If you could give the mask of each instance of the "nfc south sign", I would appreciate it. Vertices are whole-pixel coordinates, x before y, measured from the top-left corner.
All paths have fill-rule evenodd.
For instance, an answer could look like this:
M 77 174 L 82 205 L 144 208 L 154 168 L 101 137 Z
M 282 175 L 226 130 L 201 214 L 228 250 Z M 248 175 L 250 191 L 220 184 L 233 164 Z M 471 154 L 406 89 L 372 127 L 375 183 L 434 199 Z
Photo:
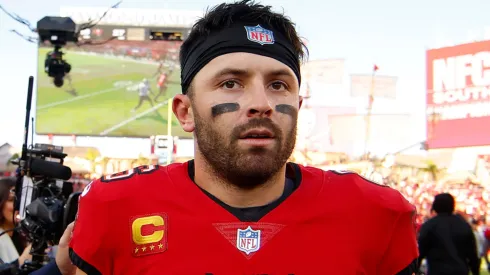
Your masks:
M 254 27 L 252 26 L 245 26 L 245 29 L 247 33 L 247 37 L 250 41 L 258 43 L 262 45 L 269 44 L 274 44 L 274 36 L 272 31 L 264 28 L 259 25 L 258 25 Z
M 429 149 L 442 148 L 478 146 L 490 145 L 490 95 L 490 41 L 478 42 L 431 50 L 427 51 L 427 143 Z
M 241 251 L 247 254 L 248 255 L 251 253 L 258 251 L 260 248 L 261 231 L 259 230 L 253 230 L 249 225 L 245 230 L 239 229 L 237 231 L 237 240 L 236 247 Z

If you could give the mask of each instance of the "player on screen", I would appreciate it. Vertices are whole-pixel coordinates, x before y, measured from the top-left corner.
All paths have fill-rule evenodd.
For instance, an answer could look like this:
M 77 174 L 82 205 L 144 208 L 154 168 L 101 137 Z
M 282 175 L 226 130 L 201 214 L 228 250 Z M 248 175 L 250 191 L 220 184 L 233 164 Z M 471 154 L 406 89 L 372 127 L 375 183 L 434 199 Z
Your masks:
M 168 87 L 168 78 L 172 73 L 174 68 L 170 68 L 168 72 L 165 71 L 165 62 L 166 56 L 160 63 L 158 68 L 155 74 L 154 73 L 154 77 L 157 76 L 157 87 L 158 93 L 154 99 L 155 102 L 159 102 L 158 98 L 162 96 L 165 97 L 165 94 Z
M 163 59 L 159 62 L 159 66 L 158 66 L 157 70 L 153 76 L 153 77 L 158 76 L 159 76 L 164 73 L 165 62 L 165 58 L 161 58 Z
M 104 177 L 88 185 L 81 196 L 70 252 L 71 260 L 80 269 L 77 274 L 195 274 L 199 275 L 278 274 L 358 274 L 377 275 L 412 274 L 416 272 L 417 246 L 413 221 L 414 208 L 398 191 L 373 183 L 354 173 L 328 171 L 287 162 L 295 146 L 297 119 L 302 102 L 299 92 L 301 82 L 300 65 L 306 54 L 292 22 L 284 15 L 272 12 L 270 7 L 246 1 L 222 4 L 210 10 L 193 27 L 180 52 L 182 93 L 174 97 L 172 109 L 183 129 L 195 135 L 195 159 L 186 163 L 163 166 L 145 166 Z
M 160 102 L 158 100 L 159 97 L 164 97 L 168 87 L 168 77 L 172 74 L 173 70 L 171 69 L 167 72 L 163 71 L 158 78 L 157 83 L 158 93 L 153 100 L 156 102 Z
M 144 101 L 148 101 L 153 108 L 154 106 L 152 100 L 150 97 L 150 94 L 153 95 L 152 91 L 150 87 L 149 81 L 147 79 L 143 79 L 143 81 L 138 85 L 138 89 L 139 99 L 137 106 L 132 109 L 132 112 L 134 112 L 138 109 L 140 108 Z

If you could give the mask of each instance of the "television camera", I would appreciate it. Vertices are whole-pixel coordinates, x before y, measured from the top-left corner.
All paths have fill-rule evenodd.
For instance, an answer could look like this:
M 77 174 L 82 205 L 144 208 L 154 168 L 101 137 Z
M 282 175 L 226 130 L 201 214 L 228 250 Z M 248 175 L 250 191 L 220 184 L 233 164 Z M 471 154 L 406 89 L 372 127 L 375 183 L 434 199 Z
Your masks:
M 46 16 L 37 22 L 37 30 L 40 43 L 50 42 L 54 46 L 54 50 L 47 53 L 45 60 L 45 72 L 49 77 L 53 78 L 53 82 L 56 87 L 62 87 L 64 83 L 64 79 L 66 74 L 70 73 L 71 69 L 71 65 L 63 59 L 63 53 L 61 50 L 63 46 L 70 42 L 77 43 L 78 39 L 77 35 L 76 24 L 70 17 L 58 17 Z
M 49 260 L 46 253 L 48 245 L 57 245 L 68 224 L 75 220 L 80 192 L 73 193 L 72 183 L 66 181 L 71 178 L 71 169 L 63 164 L 67 154 L 63 153 L 63 147 L 46 144 L 37 144 L 27 147 L 28 132 L 33 85 L 32 75 L 29 79 L 29 86 L 27 98 L 26 116 L 24 132 L 24 142 L 20 158 L 11 162 L 17 165 L 17 181 L 15 187 L 14 213 L 18 212 L 18 223 L 15 229 L 33 245 L 30 252 L 32 256 L 32 261 L 27 261 L 20 268 L 7 264 L 0 265 L 0 275 L 9 274 L 28 274 L 40 268 Z

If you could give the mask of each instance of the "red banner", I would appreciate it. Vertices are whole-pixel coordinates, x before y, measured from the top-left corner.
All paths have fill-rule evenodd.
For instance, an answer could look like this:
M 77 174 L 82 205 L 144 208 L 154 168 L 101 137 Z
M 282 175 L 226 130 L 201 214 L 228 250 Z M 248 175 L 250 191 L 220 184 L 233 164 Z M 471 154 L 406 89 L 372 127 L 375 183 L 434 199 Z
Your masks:
M 428 50 L 426 54 L 427 70 L 427 135 L 428 147 L 432 149 L 490 145 L 490 41 L 484 41 L 438 49 Z

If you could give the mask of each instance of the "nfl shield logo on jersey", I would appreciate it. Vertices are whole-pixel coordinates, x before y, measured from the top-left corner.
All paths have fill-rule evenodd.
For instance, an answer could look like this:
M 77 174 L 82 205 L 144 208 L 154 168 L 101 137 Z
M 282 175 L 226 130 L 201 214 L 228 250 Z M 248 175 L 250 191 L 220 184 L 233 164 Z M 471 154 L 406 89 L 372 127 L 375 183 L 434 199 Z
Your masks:
M 253 230 L 249 225 L 245 230 L 239 229 L 237 231 L 237 241 L 236 245 L 239 250 L 247 254 L 248 255 L 259 250 L 260 246 L 261 231 L 259 230 Z
M 272 31 L 264 28 L 259 25 L 255 26 L 245 26 L 246 31 L 248 40 L 258 43 L 262 45 L 267 44 L 274 44 L 274 36 Z

